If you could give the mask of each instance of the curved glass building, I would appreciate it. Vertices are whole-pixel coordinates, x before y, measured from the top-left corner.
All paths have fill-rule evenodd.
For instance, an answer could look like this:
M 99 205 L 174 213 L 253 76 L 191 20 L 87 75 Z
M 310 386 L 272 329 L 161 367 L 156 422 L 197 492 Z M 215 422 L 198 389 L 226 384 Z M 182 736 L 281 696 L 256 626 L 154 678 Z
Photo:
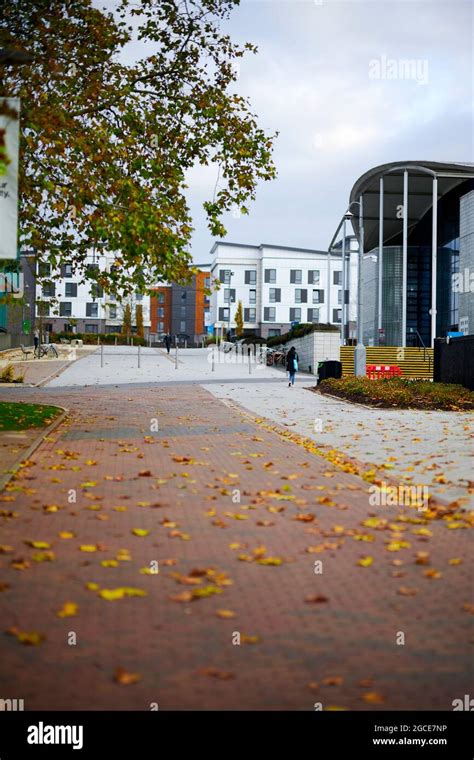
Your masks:
M 349 208 L 354 211 L 351 221 L 362 248 L 361 289 L 362 337 L 364 345 L 433 345 L 434 337 L 445 337 L 451 330 L 474 334 L 474 164 L 410 161 L 385 164 L 371 169 L 357 180 L 351 191 Z

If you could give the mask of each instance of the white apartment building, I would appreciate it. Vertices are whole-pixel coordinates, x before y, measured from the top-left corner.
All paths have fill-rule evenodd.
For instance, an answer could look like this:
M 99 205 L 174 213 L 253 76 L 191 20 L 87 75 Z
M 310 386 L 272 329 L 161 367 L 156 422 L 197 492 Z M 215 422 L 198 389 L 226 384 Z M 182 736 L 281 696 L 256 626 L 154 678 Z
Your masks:
M 211 321 L 216 329 L 219 325 L 231 331 L 235 329 L 235 314 L 239 301 L 242 302 L 244 313 L 244 331 L 257 333 L 264 338 L 286 333 L 293 323 L 325 323 L 340 324 L 342 313 L 342 262 L 340 253 L 306 249 L 271 245 L 247 245 L 223 242 L 216 242 L 211 250 L 212 259 L 211 270 L 212 280 L 221 282 L 220 289 L 214 291 L 211 297 Z
M 100 287 L 90 282 L 81 283 L 82 277 L 80 272 L 75 271 L 72 264 L 66 264 L 54 271 L 49 264 L 39 264 L 38 274 L 51 280 L 49 284 L 36 284 L 36 319 L 42 318 L 43 332 L 71 332 L 96 334 L 120 332 L 123 319 L 123 308 L 126 303 L 130 303 L 132 315 L 132 325 L 135 326 L 136 306 L 141 304 L 142 308 L 145 335 L 150 329 L 150 299 L 149 295 L 135 294 L 119 301 L 113 296 L 105 294 Z M 102 271 L 109 271 L 115 260 L 115 255 L 107 253 L 92 253 L 86 257 L 86 267 L 94 267 Z

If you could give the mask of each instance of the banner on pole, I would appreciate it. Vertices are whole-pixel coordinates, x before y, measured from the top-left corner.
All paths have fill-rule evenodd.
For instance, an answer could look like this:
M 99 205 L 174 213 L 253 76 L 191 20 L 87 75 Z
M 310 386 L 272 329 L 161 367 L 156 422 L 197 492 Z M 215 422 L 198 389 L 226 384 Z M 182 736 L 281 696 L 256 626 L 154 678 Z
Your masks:
M 18 177 L 19 155 L 19 130 L 20 100 L 16 98 L 0 98 L 0 231 L 0 259 L 16 259 L 18 243 Z

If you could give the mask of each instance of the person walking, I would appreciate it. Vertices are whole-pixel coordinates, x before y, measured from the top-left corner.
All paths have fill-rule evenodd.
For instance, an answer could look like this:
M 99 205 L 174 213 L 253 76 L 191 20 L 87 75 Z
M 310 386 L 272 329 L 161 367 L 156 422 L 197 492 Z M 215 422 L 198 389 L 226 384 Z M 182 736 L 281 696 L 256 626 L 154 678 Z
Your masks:
M 37 327 L 36 327 L 34 331 L 34 355 L 38 355 L 39 358 L 39 331 Z
M 288 387 L 293 386 L 295 381 L 295 375 L 298 369 L 298 363 L 299 359 L 298 355 L 294 346 L 292 346 L 289 351 L 286 358 L 286 368 L 289 374 L 289 380 Z
M 167 333 L 164 338 L 164 341 L 168 355 L 170 353 L 171 341 L 171 336 Z

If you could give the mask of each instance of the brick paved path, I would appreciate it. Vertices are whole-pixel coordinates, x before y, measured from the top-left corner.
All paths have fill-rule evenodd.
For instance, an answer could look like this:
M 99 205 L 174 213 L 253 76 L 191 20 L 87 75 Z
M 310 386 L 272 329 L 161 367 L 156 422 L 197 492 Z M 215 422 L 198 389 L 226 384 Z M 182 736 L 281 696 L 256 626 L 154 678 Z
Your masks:
M 0 555 L 0 606 L 0 698 L 24 698 L 26 709 L 149 709 L 152 702 L 161 709 L 314 709 L 314 703 L 349 709 L 451 709 L 452 700 L 472 692 L 472 534 L 465 514 L 452 508 L 423 514 L 411 508 L 369 507 L 366 482 L 221 403 L 196 384 L 172 388 L 58 391 L 53 400 L 71 409 L 71 416 L 33 457 L 2 498 L 2 545 L 14 550 Z M 100 591 L 126 588 L 143 589 L 148 595 L 110 599 L 100 597 Z M 46 637 L 38 646 L 27 646 L 5 630 L 12 628 L 24 633 L 38 632 Z M 141 676 L 137 683 L 119 683 L 114 678 L 118 669 Z M 76 616 L 57 616 L 67 601 L 79 605 Z M 52 402 L 51 393 L 36 391 L 26 399 Z M 45 541 L 51 548 L 30 548 L 24 541 Z M 139 572 L 158 560 L 159 574 Z M 218 610 L 234 611 L 235 618 L 218 617 Z M 373 557 L 371 566 L 358 566 L 359 558 Z M 134 528 L 150 531 L 144 537 L 131 534 Z M 283 564 L 263 564 L 261 559 L 276 558 Z M 116 566 L 102 567 L 102 560 L 115 560 Z M 376 513 L 380 521 L 361 524 Z M 80 551 L 80 546 L 96 547 L 96 552 Z

